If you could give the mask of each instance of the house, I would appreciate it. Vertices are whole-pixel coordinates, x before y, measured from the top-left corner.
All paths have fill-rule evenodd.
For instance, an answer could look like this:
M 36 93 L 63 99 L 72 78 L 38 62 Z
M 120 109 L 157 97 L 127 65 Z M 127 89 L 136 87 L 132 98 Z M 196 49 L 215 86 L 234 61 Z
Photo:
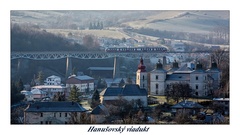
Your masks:
M 61 78 L 57 76 L 53 75 L 48 77 L 47 77 L 45 81 L 44 80 L 44 85 L 61 85 Z
M 194 115 L 200 112 L 200 111 L 203 107 L 203 106 L 195 102 L 191 101 L 189 101 L 185 100 L 185 101 L 180 102 L 172 106 L 171 105 L 172 110 L 172 114 L 175 115 L 179 113 L 188 113 L 190 115 Z
M 104 78 L 112 78 L 113 76 L 114 67 L 89 67 L 87 70 L 87 75 L 91 76 L 95 76 L 95 78 L 99 78 L 97 77 Z
M 43 100 L 41 99 L 47 96 L 47 93 L 41 90 L 37 89 L 33 89 L 32 91 L 31 89 L 32 96 L 35 101 L 38 101 Z
M 31 91 L 23 90 L 22 89 L 21 94 L 24 94 L 27 101 L 34 101 L 34 99 L 33 95 Z
M 75 102 L 34 102 L 36 103 L 29 104 L 27 108 L 24 111 L 24 124 L 63 124 L 74 123 L 73 119 L 75 119 L 77 121 L 81 121 L 80 118 L 81 113 L 85 112 L 87 110 L 86 109 L 82 107 L 79 103 Z
M 66 85 L 68 93 L 69 93 L 70 89 L 75 85 L 79 90 L 79 92 L 84 92 L 82 93 L 89 91 L 93 91 L 94 89 L 94 78 L 91 77 L 86 75 L 81 75 L 75 76 L 77 75 L 73 75 L 69 77 L 68 78 L 66 81 Z M 67 94 L 66 96 L 68 96 Z
M 31 87 L 31 90 L 33 90 L 37 89 L 42 91 L 46 93 L 46 96 L 51 98 L 52 99 L 55 97 L 53 96 L 59 94 L 57 93 L 62 94 L 67 94 L 67 88 L 65 86 L 59 85 L 39 85 Z
M 131 101 L 141 101 L 143 106 L 143 107 L 147 107 L 147 95 L 148 97 L 147 91 L 146 89 L 142 89 L 136 84 L 127 84 L 123 87 L 109 87 L 103 90 L 100 94 L 100 101 L 102 104 L 109 103 L 109 102 L 119 100 L 120 97 L 130 102 Z
M 95 124 L 99 123 L 103 123 L 106 119 L 106 117 L 110 115 L 108 109 L 102 104 L 99 105 L 93 109 L 93 111 L 91 113 L 91 123 L 97 123 Z

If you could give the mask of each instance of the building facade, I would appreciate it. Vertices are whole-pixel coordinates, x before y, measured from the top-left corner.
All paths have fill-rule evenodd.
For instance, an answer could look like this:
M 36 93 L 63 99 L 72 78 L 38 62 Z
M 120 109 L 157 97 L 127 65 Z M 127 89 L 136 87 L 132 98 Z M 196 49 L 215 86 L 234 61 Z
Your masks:
M 68 89 L 69 92 L 71 88 L 75 85 L 79 90 L 79 92 L 86 92 L 87 90 L 89 91 L 93 91 L 94 89 L 94 78 L 91 77 L 86 75 L 82 75 L 78 76 L 73 75 L 69 77 L 66 82 L 66 86 Z
M 217 68 L 217 64 L 216 63 L 212 63 L 211 68 L 206 70 L 203 69 L 202 64 L 198 63 L 194 69 L 187 66 L 187 64 L 186 64 L 179 68 L 177 63 L 176 60 L 173 64 L 172 68 L 167 71 L 163 68 L 163 66 L 159 60 L 157 64 L 156 65 L 154 70 L 153 70 L 147 73 L 145 69 L 146 68 L 143 64 L 143 62 L 142 58 L 141 58 L 137 73 L 136 84 L 137 84 L 142 88 L 148 84 L 150 85 L 148 91 L 150 95 L 165 95 L 165 88 L 173 83 L 187 83 L 193 91 L 193 95 L 196 96 L 207 96 L 211 93 L 212 90 L 216 90 L 220 87 L 221 71 Z M 144 76 L 148 76 L 146 75 L 149 73 L 149 80 L 148 78 L 145 82 L 144 77 Z
M 61 85 L 61 78 L 57 76 L 53 75 L 48 77 L 47 77 L 45 81 L 44 80 L 44 85 Z
M 140 85 L 132 84 L 126 84 L 124 87 L 120 88 L 113 87 L 109 87 L 104 90 L 100 93 L 100 102 L 103 104 L 113 101 L 120 100 L 118 99 L 122 98 L 128 101 L 141 101 L 143 107 L 147 107 L 147 97 L 148 95 L 146 89 L 142 89 L 138 86 Z
M 29 105 L 24 111 L 24 124 L 66 124 L 70 123 L 81 122 L 80 116 L 81 114 L 82 113 L 86 111 L 86 109 L 84 108 L 79 104 L 75 102 L 36 102 L 34 103 Z

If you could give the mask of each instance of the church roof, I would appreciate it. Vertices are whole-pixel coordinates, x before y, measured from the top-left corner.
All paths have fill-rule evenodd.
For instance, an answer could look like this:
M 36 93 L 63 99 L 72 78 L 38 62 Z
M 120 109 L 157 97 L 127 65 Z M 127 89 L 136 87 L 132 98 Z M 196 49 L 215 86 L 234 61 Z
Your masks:
M 140 62 L 138 66 L 138 71 L 142 72 L 146 72 L 146 69 L 144 68 L 146 68 L 144 64 L 143 63 L 143 59 L 141 57 Z
M 212 63 L 211 68 L 205 71 L 208 72 L 221 72 L 219 68 L 218 68 L 216 63 L 214 63 L 216 62 Z
M 195 70 L 191 73 L 205 73 L 205 70 L 202 68 L 202 64 L 197 63 L 199 64 L 196 65 L 196 70 Z
M 163 65 L 161 63 L 159 59 L 158 63 L 156 63 L 155 69 L 150 72 L 154 73 L 152 72 L 157 73 L 165 73 L 167 71 L 163 69 Z
M 147 96 L 147 92 L 146 89 L 141 89 L 138 85 L 134 84 L 127 84 L 122 88 L 109 87 L 104 90 L 100 93 L 100 95 L 107 96 L 121 96 L 119 95 L 124 96 Z

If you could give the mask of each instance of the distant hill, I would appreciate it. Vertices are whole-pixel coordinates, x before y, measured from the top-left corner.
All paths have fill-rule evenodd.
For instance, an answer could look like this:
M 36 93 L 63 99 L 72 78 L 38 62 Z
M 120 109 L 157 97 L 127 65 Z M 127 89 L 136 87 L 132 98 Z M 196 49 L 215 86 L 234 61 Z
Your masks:
M 180 11 L 176 11 L 172 10 L 174 11 L 161 11 L 157 14 L 143 18 L 140 19 L 136 21 L 127 22 L 124 24 L 134 28 L 148 28 L 160 30 L 172 31 L 179 32 L 200 33 L 209 33 L 215 29 L 217 27 L 225 27 L 229 29 L 229 23 L 230 15 L 229 11 Z
M 99 22 L 97 21 L 103 22 L 104 27 L 123 27 L 128 26 L 134 28 L 148 28 L 160 30 L 173 31 L 179 32 L 200 33 L 208 33 L 212 31 L 216 27 L 226 27 L 229 29 L 230 12 L 226 10 L 201 10 L 197 11 L 171 10 L 138 10 L 140 11 L 122 10 L 111 11 L 105 10 L 76 10 L 72 11 L 50 10 L 13 10 L 11 13 L 11 21 L 15 23 L 31 23 L 37 25 L 41 28 L 54 29 L 61 28 L 68 29 L 72 29 L 76 28 L 81 29 L 85 29 L 89 27 L 90 22 L 92 23 Z
M 56 35 L 40 29 L 33 26 L 28 26 L 24 25 L 12 24 L 11 29 L 11 51 L 85 51 L 88 49 L 87 48 L 81 45 L 74 43 L 70 42 L 65 38 L 61 36 Z

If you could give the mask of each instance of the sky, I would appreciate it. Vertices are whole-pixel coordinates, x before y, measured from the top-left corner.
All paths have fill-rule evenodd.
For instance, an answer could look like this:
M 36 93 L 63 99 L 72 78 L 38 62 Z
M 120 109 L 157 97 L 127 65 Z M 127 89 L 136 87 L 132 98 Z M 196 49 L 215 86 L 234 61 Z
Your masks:
M 71 133 L 74 134 L 95 134 L 93 133 L 86 133 L 90 125 L 72 125 L 68 126 L 62 125 L 58 126 L 54 126 L 14 125 L 10 125 L 10 11 L 13 10 L 230 10 L 230 110 L 230 125 L 156 125 L 148 125 L 150 128 L 147 134 L 175 134 L 181 135 L 182 134 L 186 135 L 194 133 L 196 135 L 208 134 L 212 133 L 220 135 L 225 135 L 239 128 L 240 123 L 239 90 L 237 85 L 238 63 L 239 40 L 237 32 L 239 32 L 239 27 L 240 21 L 238 13 L 239 8 L 235 1 L 230 3 L 230 0 L 157 0 L 125 0 L 84 0 L 86 1 L 78 0 L 5 0 L 1 0 L 0 5 L 0 13 L 1 19 L 0 24 L 1 50 L 0 57 L 2 61 L 0 66 L 2 73 L 1 79 L 0 81 L 2 85 L 1 107 L 0 111 L 1 115 L 1 129 L 6 131 L 3 133 L 28 134 L 40 135 L 45 134 L 53 134 L 57 132 L 58 135 L 63 135 Z M 94 125 L 100 127 L 106 127 L 107 125 Z M 113 127 L 117 127 L 121 125 L 108 125 Z M 106 134 L 121 134 L 119 133 L 103 133 Z M 137 133 L 140 134 L 145 134 L 147 133 Z M 125 132 L 123 134 L 130 134 Z

